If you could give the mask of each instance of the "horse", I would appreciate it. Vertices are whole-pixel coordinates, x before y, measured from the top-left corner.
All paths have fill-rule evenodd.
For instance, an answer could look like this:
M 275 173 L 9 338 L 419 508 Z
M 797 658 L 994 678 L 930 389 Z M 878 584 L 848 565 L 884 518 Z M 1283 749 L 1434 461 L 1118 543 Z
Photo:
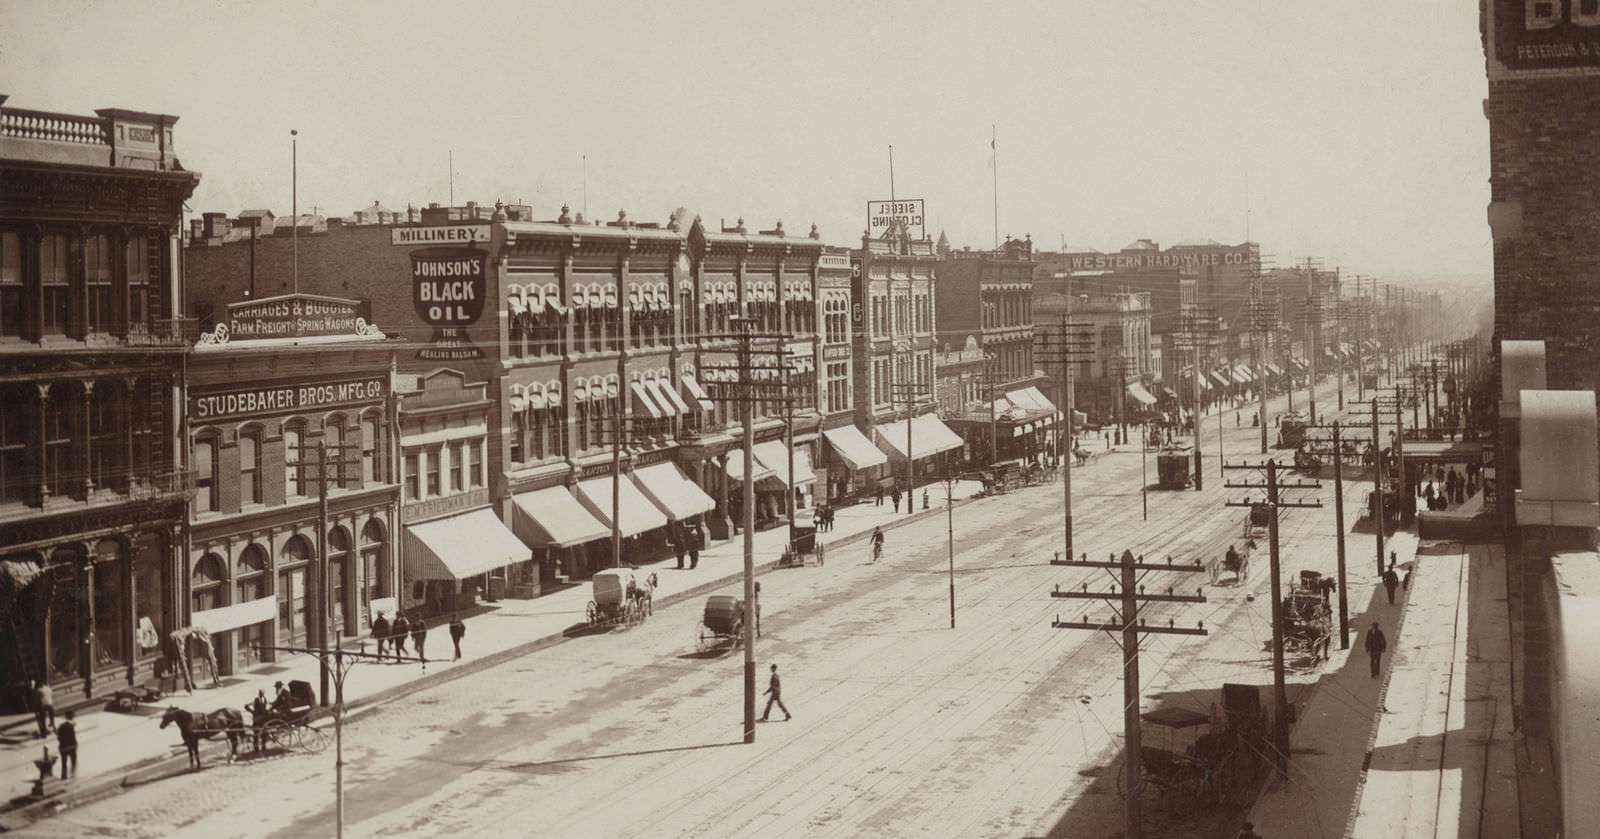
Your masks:
M 207 714 L 199 716 L 172 705 L 165 713 L 159 726 L 162 730 L 174 722 L 178 727 L 187 750 L 192 769 L 200 769 L 199 744 L 202 739 L 212 739 L 226 734 L 230 750 L 228 762 L 232 763 L 236 757 L 238 739 L 245 734 L 242 713 L 231 708 L 222 708 Z

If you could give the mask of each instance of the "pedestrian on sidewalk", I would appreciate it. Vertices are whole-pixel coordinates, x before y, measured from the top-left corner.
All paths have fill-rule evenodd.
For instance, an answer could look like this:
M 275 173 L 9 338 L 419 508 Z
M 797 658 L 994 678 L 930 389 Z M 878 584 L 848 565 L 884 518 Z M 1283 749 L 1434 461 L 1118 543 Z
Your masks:
M 53 698 L 53 690 L 48 683 L 42 680 L 35 680 L 32 695 L 33 706 L 38 730 L 37 738 L 45 738 L 48 733 L 56 729 L 55 712 Z
M 461 641 L 464 636 L 466 629 L 465 625 L 459 618 L 458 614 L 452 614 L 449 626 L 449 632 L 454 648 L 454 660 L 459 660 L 461 657 Z
M 884 493 L 882 485 L 880 484 L 876 487 L 875 502 L 875 506 L 882 506 L 883 504 Z
M 1396 591 L 1399 584 L 1399 578 L 1396 572 L 1393 560 L 1382 576 L 1382 581 L 1385 587 L 1390 605 L 1394 605 Z
M 891 497 L 893 509 L 895 513 L 899 513 L 899 508 L 901 493 L 898 487 L 891 491 Z
M 1386 637 L 1380 628 L 1377 621 L 1373 621 L 1366 635 L 1364 646 L 1369 655 L 1371 670 L 1371 677 L 1375 678 L 1379 675 L 1381 658 L 1387 647 Z
M 386 648 L 390 632 L 390 623 L 384 616 L 384 612 L 379 612 L 371 627 L 371 634 L 377 645 L 377 655 L 382 656 Z
M 922 508 L 924 511 L 929 510 L 929 492 L 927 488 L 924 488 L 922 495 Z
M 681 528 L 675 527 L 669 529 L 668 534 L 669 547 L 676 556 L 677 564 L 676 569 L 681 570 L 685 568 L 685 535 L 681 532 Z
M 410 627 L 408 621 L 403 612 L 397 611 L 394 621 L 391 626 L 391 647 L 396 661 L 401 661 L 405 651 L 405 644 Z
M 411 620 L 410 629 L 411 637 L 417 657 L 425 664 L 427 660 L 425 656 L 425 642 L 427 634 L 427 628 L 426 623 L 420 615 Z
M 785 721 L 789 721 L 792 717 L 781 699 L 781 685 L 777 670 L 777 664 L 772 664 L 770 673 L 769 686 L 763 693 L 770 696 L 760 721 L 767 721 L 771 708 L 775 703 L 785 714 Z
M 689 533 L 689 555 L 690 563 L 689 568 L 692 570 L 697 568 L 700 550 L 705 546 L 704 534 L 699 523 L 693 523 Z
M 74 775 L 77 767 L 78 743 L 76 736 L 74 718 L 75 714 L 74 710 L 67 710 L 64 715 L 64 720 L 56 731 L 61 762 L 61 775 L 62 781 L 68 779 L 70 775 Z

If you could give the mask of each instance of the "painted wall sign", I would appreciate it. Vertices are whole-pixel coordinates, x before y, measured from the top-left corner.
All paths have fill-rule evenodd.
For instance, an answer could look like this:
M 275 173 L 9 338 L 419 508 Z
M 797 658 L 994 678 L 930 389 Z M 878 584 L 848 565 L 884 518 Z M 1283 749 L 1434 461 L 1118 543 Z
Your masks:
M 868 201 L 868 236 L 875 239 L 884 237 L 893 220 L 899 220 L 905 227 L 913 240 L 921 240 L 926 238 L 924 220 L 924 201 L 920 199 L 902 199 L 889 201 Z
M 207 422 L 236 417 L 287 413 L 381 400 L 387 396 L 389 380 L 385 374 L 352 379 L 299 383 L 289 385 L 208 390 L 192 390 L 189 396 L 188 415 L 193 420 Z
M 1491 81 L 1522 77 L 1575 76 L 1600 74 L 1600 8 L 1594 0 L 1489 0 L 1491 7 L 1488 17 L 1489 75 Z
M 487 285 L 486 279 L 489 253 L 481 249 L 431 248 L 411 252 L 414 310 L 423 322 L 437 327 L 470 325 L 477 322 L 484 310 Z
M 230 340 L 291 337 L 306 337 L 336 335 L 356 335 L 358 331 L 359 301 L 306 294 L 291 294 L 227 304 L 227 318 Z
M 490 225 L 461 225 L 410 227 L 398 227 L 391 230 L 391 244 L 408 246 L 479 243 L 486 243 L 490 241 Z

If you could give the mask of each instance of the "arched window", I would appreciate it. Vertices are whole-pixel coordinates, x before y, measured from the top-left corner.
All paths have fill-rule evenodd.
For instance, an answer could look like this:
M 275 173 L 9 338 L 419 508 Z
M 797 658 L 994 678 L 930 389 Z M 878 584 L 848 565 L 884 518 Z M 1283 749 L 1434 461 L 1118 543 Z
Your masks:
M 351 559 L 351 539 L 348 531 L 342 527 L 335 527 L 329 531 L 327 538 L 328 552 L 328 576 L 331 623 L 332 631 L 338 632 L 345 626 L 345 596 L 347 575 L 352 568 Z
M 361 445 L 361 465 L 360 480 L 363 485 L 383 481 L 378 453 L 381 445 L 379 416 L 370 412 L 361 417 L 360 425 Z
M 389 596 L 390 590 L 389 570 L 387 558 L 385 529 L 377 519 L 370 519 L 362 529 L 361 538 L 361 550 L 363 579 L 361 588 L 362 592 L 361 612 L 364 621 L 369 619 L 371 598 Z
M 346 468 L 343 462 L 347 459 L 348 455 L 344 448 L 345 438 L 345 417 L 340 414 L 333 414 L 324 421 L 323 442 L 327 467 L 327 476 L 318 475 L 318 480 L 328 480 L 330 488 L 336 486 L 343 489 L 347 486 L 347 476 L 352 470 Z
M 194 509 L 199 512 L 214 512 L 218 510 L 217 486 L 219 470 L 218 461 L 218 447 L 219 437 L 216 432 L 203 432 L 195 441 L 193 448 L 192 462 L 195 479 L 196 490 L 194 498 Z
M 226 590 L 223 585 L 226 579 L 225 565 L 221 557 L 213 553 L 208 553 L 199 560 L 192 573 L 190 582 L 192 605 L 192 611 L 200 612 L 226 605 Z
M 235 564 L 235 574 L 238 603 L 246 603 L 268 596 L 267 554 L 259 545 L 250 544 L 241 551 Z M 243 627 L 240 637 L 240 652 L 245 659 L 254 661 L 259 658 L 260 652 L 256 647 L 270 643 L 270 622 Z
M 238 440 L 239 482 L 240 505 L 245 506 L 263 503 L 262 489 L 261 464 L 262 429 L 258 426 L 248 426 L 240 431 Z
M 309 560 L 312 555 L 311 547 L 303 535 L 295 535 L 283 546 L 279 568 L 277 596 L 279 611 L 279 629 L 282 638 L 294 640 L 304 639 L 306 633 L 309 580 Z
M 303 421 L 296 420 L 286 423 L 283 430 L 286 491 L 287 496 L 292 499 L 302 497 L 306 494 L 305 476 L 303 463 L 305 456 L 304 440 L 305 436 L 305 425 Z

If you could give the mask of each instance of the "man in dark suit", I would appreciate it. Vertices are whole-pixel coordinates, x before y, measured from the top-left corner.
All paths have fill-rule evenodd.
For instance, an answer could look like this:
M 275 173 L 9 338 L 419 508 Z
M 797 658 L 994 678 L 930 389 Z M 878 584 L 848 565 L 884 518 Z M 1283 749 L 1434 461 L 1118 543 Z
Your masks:
M 1364 646 L 1369 655 L 1371 668 L 1371 676 L 1375 678 L 1379 675 L 1380 671 L 1381 658 L 1387 647 L 1386 637 L 1380 628 L 1377 621 L 1373 621 L 1366 635 Z
M 785 721 L 791 720 L 792 716 L 781 699 L 781 685 L 777 670 L 777 666 L 773 664 L 770 671 L 769 688 L 763 693 L 770 696 L 760 721 L 767 721 L 771 708 L 775 703 L 785 714 Z
M 389 638 L 390 624 L 381 611 L 377 617 L 372 624 L 371 633 L 377 645 L 377 653 L 380 657 L 384 653 Z
M 405 652 L 406 639 L 410 629 L 409 623 L 403 612 L 398 612 L 391 627 L 391 639 L 393 652 L 397 661 L 401 660 Z

